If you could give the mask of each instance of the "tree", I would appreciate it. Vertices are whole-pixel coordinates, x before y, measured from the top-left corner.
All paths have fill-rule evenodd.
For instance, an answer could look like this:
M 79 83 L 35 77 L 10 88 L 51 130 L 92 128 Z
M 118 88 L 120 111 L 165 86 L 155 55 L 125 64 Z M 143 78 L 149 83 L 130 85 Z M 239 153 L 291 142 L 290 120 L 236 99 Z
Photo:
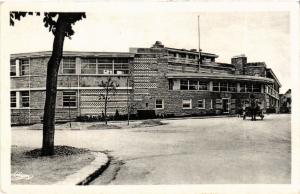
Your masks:
M 43 20 L 45 28 L 47 28 L 53 33 L 54 37 L 52 53 L 47 65 L 46 91 L 46 96 L 44 109 L 43 130 L 42 156 L 54 155 L 54 143 L 55 121 L 56 93 L 57 95 L 57 79 L 60 63 L 62 59 L 63 53 L 63 48 L 65 36 L 71 39 L 71 37 L 74 33 L 72 26 L 78 21 L 86 17 L 85 12 L 77 12 L 73 13 L 69 12 L 45 12 Z M 10 13 L 10 25 L 14 26 L 16 20 L 19 20 L 27 15 L 33 15 L 33 12 L 18 12 L 14 11 Z M 34 13 L 38 16 L 40 15 L 39 11 Z
M 108 77 L 106 81 L 101 80 L 101 84 L 100 82 L 99 86 L 104 88 L 104 93 L 100 93 L 100 100 L 103 99 L 104 99 L 104 117 L 105 125 L 107 125 L 107 105 L 110 99 L 109 95 L 112 94 L 114 95 L 116 91 L 116 87 L 120 86 L 117 83 L 111 79 L 111 77 Z

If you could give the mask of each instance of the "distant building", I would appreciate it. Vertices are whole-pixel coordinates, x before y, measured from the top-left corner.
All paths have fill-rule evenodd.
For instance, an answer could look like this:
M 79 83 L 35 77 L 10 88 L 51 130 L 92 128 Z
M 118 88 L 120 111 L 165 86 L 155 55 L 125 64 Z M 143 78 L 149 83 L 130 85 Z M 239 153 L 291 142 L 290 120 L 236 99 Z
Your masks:
M 291 89 L 288 89 L 285 94 L 280 94 L 280 112 L 283 113 L 291 113 L 291 111 L 292 105 L 291 107 L 292 100 L 291 93 Z
M 100 82 L 110 77 L 119 84 L 116 94 L 111 97 L 108 109 L 108 114 L 114 114 L 117 108 L 120 114 L 127 114 L 127 104 L 129 104 L 129 110 L 130 114 L 136 114 L 138 110 L 152 110 L 159 115 L 195 115 L 236 114 L 249 100 L 251 93 L 258 99 L 263 109 L 279 111 L 279 89 L 281 85 L 274 73 L 264 62 L 249 63 L 245 55 L 233 57 L 230 64 L 216 62 L 217 55 L 201 51 L 200 60 L 198 51 L 165 47 L 162 43 L 157 41 L 151 48 L 130 48 L 130 52 L 125 53 L 111 52 L 79 52 L 65 51 L 59 71 L 56 116 L 56 120 L 67 120 L 70 107 L 72 119 L 84 115 L 100 115 L 104 108 L 104 102 L 99 98 L 99 94 L 103 92 L 103 88 L 99 87 Z M 46 76 L 46 66 L 52 52 L 15 53 L 11 55 L 11 122 L 20 124 L 41 122 L 45 98 Z

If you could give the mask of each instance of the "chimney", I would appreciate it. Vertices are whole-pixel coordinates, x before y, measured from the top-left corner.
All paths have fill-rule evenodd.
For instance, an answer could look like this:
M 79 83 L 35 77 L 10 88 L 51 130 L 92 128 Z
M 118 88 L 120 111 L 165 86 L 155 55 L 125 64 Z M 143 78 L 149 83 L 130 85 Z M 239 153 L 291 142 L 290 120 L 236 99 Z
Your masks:
M 246 58 L 245 54 L 240 54 L 242 55 L 235 56 L 231 58 L 231 64 L 234 65 L 236 70 L 235 69 L 235 74 L 239 75 L 243 75 L 244 73 L 244 68 L 247 63 L 247 56 Z

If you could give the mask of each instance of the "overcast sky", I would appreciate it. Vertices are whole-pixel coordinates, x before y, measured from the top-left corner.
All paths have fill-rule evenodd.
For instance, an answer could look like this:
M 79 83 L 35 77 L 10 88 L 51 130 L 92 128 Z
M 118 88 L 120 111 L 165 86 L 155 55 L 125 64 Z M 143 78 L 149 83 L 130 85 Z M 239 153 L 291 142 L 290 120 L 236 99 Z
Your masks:
M 198 48 L 197 15 L 200 15 L 201 49 L 205 52 L 215 53 L 219 55 L 218 62 L 230 63 L 230 57 L 244 53 L 247 57 L 249 62 L 260 62 L 264 61 L 268 67 L 272 68 L 279 80 L 282 84 L 281 93 L 285 92 L 291 85 L 289 29 L 289 16 L 288 12 L 191 12 L 172 11 L 174 12 L 152 11 L 145 12 L 139 11 L 113 11 L 109 10 L 103 11 L 99 15 L 99 10 L 86 13 L 87 18 L 76 23 L 74 27 L 75 33 L 71 40 L 67 39 L 65 41 L 64 50 L 81 51 L 111 51 L 128 52 L 130 47 L 149 47 L 157 40 L 161 41 L 165 46 L 170 47 L 191 49 Z M 52 50 L 53 35 L 43 26 L 42 17 L 29 16 L 16 23 L 14 27 L 9 27 L 9 35 L 8 37 L 13 44 L 9 46 L 11 54 L 12 53 Z

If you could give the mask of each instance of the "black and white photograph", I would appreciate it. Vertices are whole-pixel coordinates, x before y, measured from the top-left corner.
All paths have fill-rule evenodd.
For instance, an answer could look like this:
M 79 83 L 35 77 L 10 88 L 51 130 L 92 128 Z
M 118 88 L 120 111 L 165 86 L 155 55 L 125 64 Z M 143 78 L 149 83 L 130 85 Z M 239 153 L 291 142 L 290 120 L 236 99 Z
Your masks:
M 287 193 L 299 193 L 298 155 L 299 137 L 298 119 L 299 109 L 297 100 L 299 77 L 299 1 L 266 1 L 262 3 L 255 1 L 132 1 L 118 2 L 110 1 L 70 2 L 58 2 L 1 3 L 1 152 L 1 189 L 3 193 L 38 193 L 43 192 L 68 193 L 68 187 L 74 193 L 88 191 L 92 193 Z

